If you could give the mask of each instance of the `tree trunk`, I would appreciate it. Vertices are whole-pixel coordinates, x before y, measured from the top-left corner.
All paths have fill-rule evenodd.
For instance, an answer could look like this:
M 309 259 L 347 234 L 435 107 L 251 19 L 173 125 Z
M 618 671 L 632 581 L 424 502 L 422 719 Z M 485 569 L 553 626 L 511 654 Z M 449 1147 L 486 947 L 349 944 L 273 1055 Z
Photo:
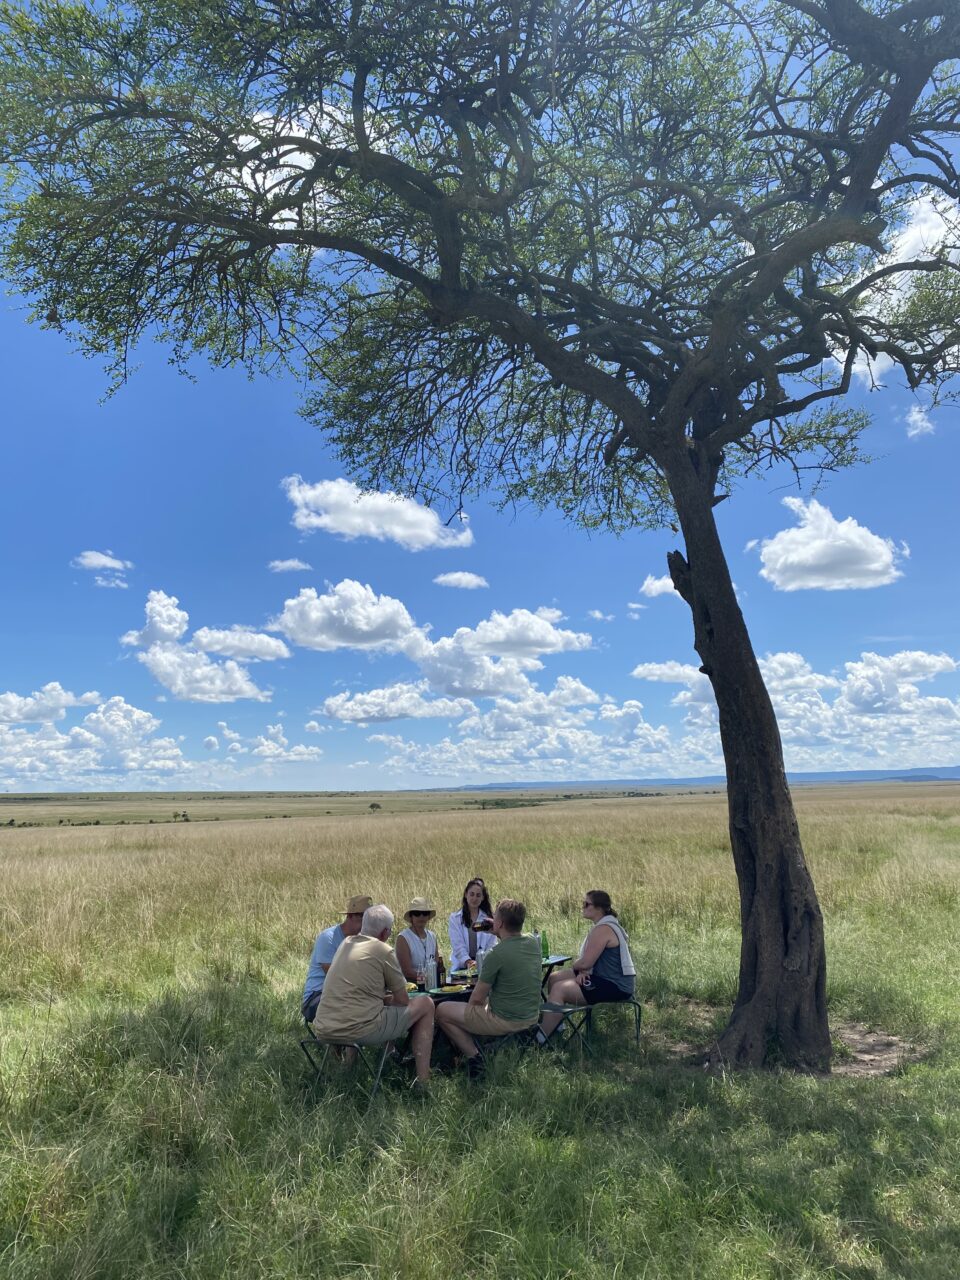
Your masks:
M 738 994 L 730 1020 L 712 1055 L 715 1062 L 735 1066 L 787 1065 L 804 1070 L 829 1071 L 831 1047 L 826 1010 L 826 969 L 822 914 L 805 860 L 785 771 L 777 722 L 735 593 L 713 515 L 716 460 L 709 461 L 694 447 L 683 446 L 661 462 L 674 500 L 685 543 L 686 557 L 675 551 L 668 558 L 672 580 L 693 613 L 695 647 L 715 693 L 726 772 L 730 838 L 739 887 L 742 937 Z

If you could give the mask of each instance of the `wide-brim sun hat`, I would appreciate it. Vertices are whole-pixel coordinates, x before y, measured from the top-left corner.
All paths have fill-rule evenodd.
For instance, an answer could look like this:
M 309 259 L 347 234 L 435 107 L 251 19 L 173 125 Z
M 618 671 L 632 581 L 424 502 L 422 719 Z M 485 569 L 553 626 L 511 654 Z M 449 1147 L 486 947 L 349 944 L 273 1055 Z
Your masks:
M 433 918 L 437 913 L 431 902 L 426 897 L 415 897 L 410 902 L 404 914 L 404 918 L 409 922 L 411 915 L 415 912 L 424 912 L 428 913 L 429 918 Z
M 347 900 L 344 912 L 345 915 L 356 914 L 361 914 L 373 905 L 373 899 L 368 895 L 354 895 Z

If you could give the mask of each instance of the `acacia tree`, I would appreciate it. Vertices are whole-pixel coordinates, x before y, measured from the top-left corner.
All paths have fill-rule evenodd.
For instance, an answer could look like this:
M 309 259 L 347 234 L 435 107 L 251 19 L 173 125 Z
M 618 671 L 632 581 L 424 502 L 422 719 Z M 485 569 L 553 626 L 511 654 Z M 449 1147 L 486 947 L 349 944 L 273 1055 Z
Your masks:
M 738 998 L 717 1052 L 733 1065 L 779 1060 L 821 1070 L 829 1065 L 822 916 L 801 847 L 775 719 L 724 559 L 713 510 L 745 474 L 774 464 L 831 469 L 855 461 L 865 418 L 841 405 L 859 360 L 886 358 L 912 387 L 939 385 L 956 366 L 958 292 L 948 247 L 918 257 L 897 255 L 895 234 L 918 196 L 955 204 L 960 186 L 951 148 L 960 126 L 960 12 L 954 0 L 757 0 L 741 6 L 705 0 L 165 0 L 111 4 L 40 0 L 3 9 L 3 149 L 11 177 L 6 196 L 5 269 L 41 321 L 71 334 L 85 352 L 106 355 L 122 381 L 129 351 L 152 332 L 183 361 L 200 352 L 218 364 L 291 365 L 310 380 L 305 413 L 325 430 L 355 478 L 443 502 L 479 491 L 557 507 L 587 527 L 619 531 L 671 522 L 684 540 L 668 568 L 693 616 L 694 644 L 715 692 L 728 784 L 730 835 L 740 894 L 742 941 Z

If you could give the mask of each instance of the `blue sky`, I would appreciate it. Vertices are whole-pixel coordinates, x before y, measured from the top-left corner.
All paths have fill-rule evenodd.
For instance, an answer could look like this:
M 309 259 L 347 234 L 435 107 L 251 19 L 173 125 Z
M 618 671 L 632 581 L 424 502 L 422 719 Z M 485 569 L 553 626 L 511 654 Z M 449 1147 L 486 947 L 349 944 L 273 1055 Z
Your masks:
M 27 324 L 21 301 L 7 297 L 0 307 L 6 409 L 0 511 L 3 607 L 0 616 L 0 788 L 8 791 L 132 789 L 374 789 L 501 781 L 687 776 L 717 773 L 722 765 L 710 692 L 697 670 L 689 613 L 665 587 L 665 555 L 678 541 L 670 532 L 586 536 L 551 513 L 501 513 L 481 502 L 468 508 L 469 524 L 446 525 L 415 504 L 356 496 L 323 439 L 296 414 L 301 391 L 292 380 L 269 381 L 197 366 L 194 382 L 176 374 L 158 346 L 143 350 L 132 382 L 104 402 L 107 376 L 55 335 Z M 789 769 L 890 768 L 960 763 L 960 659 L 956 518 L 960 410 L 908 395 L 891 377 L 867 398 L 875 420 L 865 442 L 874 463 L 833 477 L 811 500 L 784 471 L 754 480 L 717 511 L 738 592 L 778 710 Z

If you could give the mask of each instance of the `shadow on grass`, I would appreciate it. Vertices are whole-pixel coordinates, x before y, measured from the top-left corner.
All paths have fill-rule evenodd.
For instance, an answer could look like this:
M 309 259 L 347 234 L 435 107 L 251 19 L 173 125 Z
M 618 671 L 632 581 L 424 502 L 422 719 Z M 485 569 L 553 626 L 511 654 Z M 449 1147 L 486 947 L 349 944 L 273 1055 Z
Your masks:
M 759 1074 L 717 1079 L 635 1055 L 626 1023 L 606 1022 L 597 1055 L 583 1066 L 537 1054 L 497 1062 L 479 1089 L 459 1077 L 440 1078 L 430 1103 L 418 1104 L 389 1080 L 372 1108 L 348 1078 L 318 1084 L 301 1053 L 295 994 L 284 1000 L 265 981 L 225 978 L 170 992 L 140 1009 L 63 1009 L 28 1077 L 20 1079 L 4 1107 L 12 1154 L 4 1158 L 0 1227 L 0 1266 L 16 1277 L 278 1276 L 369 1274 L 428 1277 L 454 1274 L 481 1259 L 485 1276 L 602 1276 L 620 1264 L 623 1274 L 654 1275 L 841 1276 L 856 1280 L 946 1280 L 960 1274 L 959 1073 L 948 1063 L 928 1064 L 889 1079 L 857 1082 Z M 434 1229 L 443 1213 L 454 1216 L 459 1231 L 441 1243 Z

